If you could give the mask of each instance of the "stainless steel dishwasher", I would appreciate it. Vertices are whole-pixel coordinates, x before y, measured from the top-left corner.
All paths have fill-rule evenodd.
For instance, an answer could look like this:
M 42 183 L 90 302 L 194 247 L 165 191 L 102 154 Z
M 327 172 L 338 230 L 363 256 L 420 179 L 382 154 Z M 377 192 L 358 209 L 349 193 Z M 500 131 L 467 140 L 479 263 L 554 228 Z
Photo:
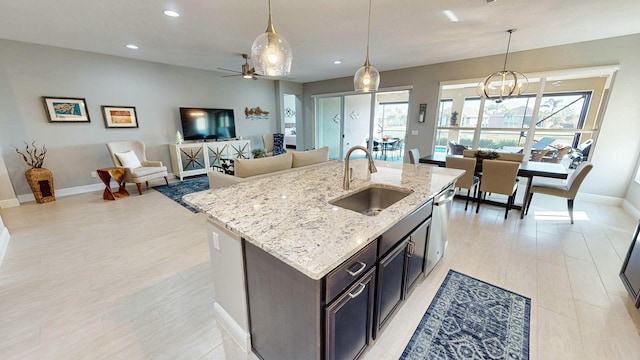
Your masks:
M 432 218 L 431 231 L 428 244 L 427 257 L 427 264 L 425 270 L 425 274 L 428 274 L 442 257 L 444 254 L 447 244 L 448 223 L 453 199 L 455 194 L 455 189 L 454 184 L 450 184 L 434 198 Z

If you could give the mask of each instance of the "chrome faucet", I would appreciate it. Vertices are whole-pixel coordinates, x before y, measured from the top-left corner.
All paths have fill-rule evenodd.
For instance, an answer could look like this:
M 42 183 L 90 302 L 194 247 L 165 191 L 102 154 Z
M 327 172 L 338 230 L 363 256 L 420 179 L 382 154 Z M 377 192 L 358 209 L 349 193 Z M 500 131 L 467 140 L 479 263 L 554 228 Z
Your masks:
M 343 190 L 349 190 L 349 184 L 351 180 L 351 176 L 352 170 L 349 166 L 349 160 L 350 156 L 353 151 L 358 149 L 363 150 L 366 154 L 369 162 L 368 165 L 369 172 L 374 173 L 378 171 L 375 165 L 371 154 L 369 150 L 363 146 L 359 145 L 355 145 L 348 150 L 345 156 L 345 163 L 343 183 Z

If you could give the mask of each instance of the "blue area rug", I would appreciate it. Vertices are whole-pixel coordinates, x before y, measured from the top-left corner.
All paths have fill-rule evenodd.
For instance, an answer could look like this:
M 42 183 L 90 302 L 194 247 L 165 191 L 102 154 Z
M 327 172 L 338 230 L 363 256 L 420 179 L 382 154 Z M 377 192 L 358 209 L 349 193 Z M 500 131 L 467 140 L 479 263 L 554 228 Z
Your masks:
M 531 299 L 454 271 L 450 270 L 403 353 L 400 359 L 529 359 L 529 336 Z
M 161 185 L 153 187 L 157 191 L 177 202 L 184 207 L 193 212 L 198 212 L 196 209 L 183 202 L 182 197 L 185 195 L 196 192 L 207 190 L 209 189 L 208 176 L 185 180 L 179 182 L 171 183 L 168 185 Z

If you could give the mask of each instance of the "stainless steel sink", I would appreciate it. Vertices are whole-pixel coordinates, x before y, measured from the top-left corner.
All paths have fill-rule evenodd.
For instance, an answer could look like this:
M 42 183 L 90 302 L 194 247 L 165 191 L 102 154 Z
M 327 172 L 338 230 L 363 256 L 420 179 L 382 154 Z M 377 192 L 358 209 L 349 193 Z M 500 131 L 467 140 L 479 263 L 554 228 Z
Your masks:
M 393 188 L 373 185 L 343 197 L 329 201 L 330 204 L 360 213 L 369 216 L 373 216 L 377 215 L 383 210 L 404 198 L 413 192 L 413 190 L 401 188 Z

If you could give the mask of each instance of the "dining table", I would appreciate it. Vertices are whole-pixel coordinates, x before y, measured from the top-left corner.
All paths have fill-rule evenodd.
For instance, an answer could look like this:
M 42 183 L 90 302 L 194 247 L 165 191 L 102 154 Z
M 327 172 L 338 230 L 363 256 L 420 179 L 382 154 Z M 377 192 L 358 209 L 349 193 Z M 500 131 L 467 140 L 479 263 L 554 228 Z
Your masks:
M 566 167 L 560 163 L 525 161 L 520 163 L 518 171 L 518 177 L 527 178 L 527 184 L 526 191 L 524 195 L 523 203 L 520 208 L 521 212 L 520 219 L 524 218 L 527 205 L 528 197 L 532 182 L 533 177 L 540 177 L 556 179 L 568 179 L 569 173 Z M 435 165 L 442 167 L 446 167 L 446 160 L 447 156 L 458 157 L 462 157 L 462 155 L 448 155 L 445 153 L 436 153 L 424 156 L 419 159 L 419 163 Z M 481 174 L 482 162 L 476 162 L 476 173 Z M 512 206 L 517 209 L 519 209 L 517 205 Z
M 386 160 L 387 158 L 387 151 L 391 149 L 392 145 L 396 142 L 399 141 L 399 138 L 389 138 L 385 140 L 384 138 L 382 139 L 374 139 L 374 141 L 378 143 L 380 147 L 381 153 L 381 159 Z

